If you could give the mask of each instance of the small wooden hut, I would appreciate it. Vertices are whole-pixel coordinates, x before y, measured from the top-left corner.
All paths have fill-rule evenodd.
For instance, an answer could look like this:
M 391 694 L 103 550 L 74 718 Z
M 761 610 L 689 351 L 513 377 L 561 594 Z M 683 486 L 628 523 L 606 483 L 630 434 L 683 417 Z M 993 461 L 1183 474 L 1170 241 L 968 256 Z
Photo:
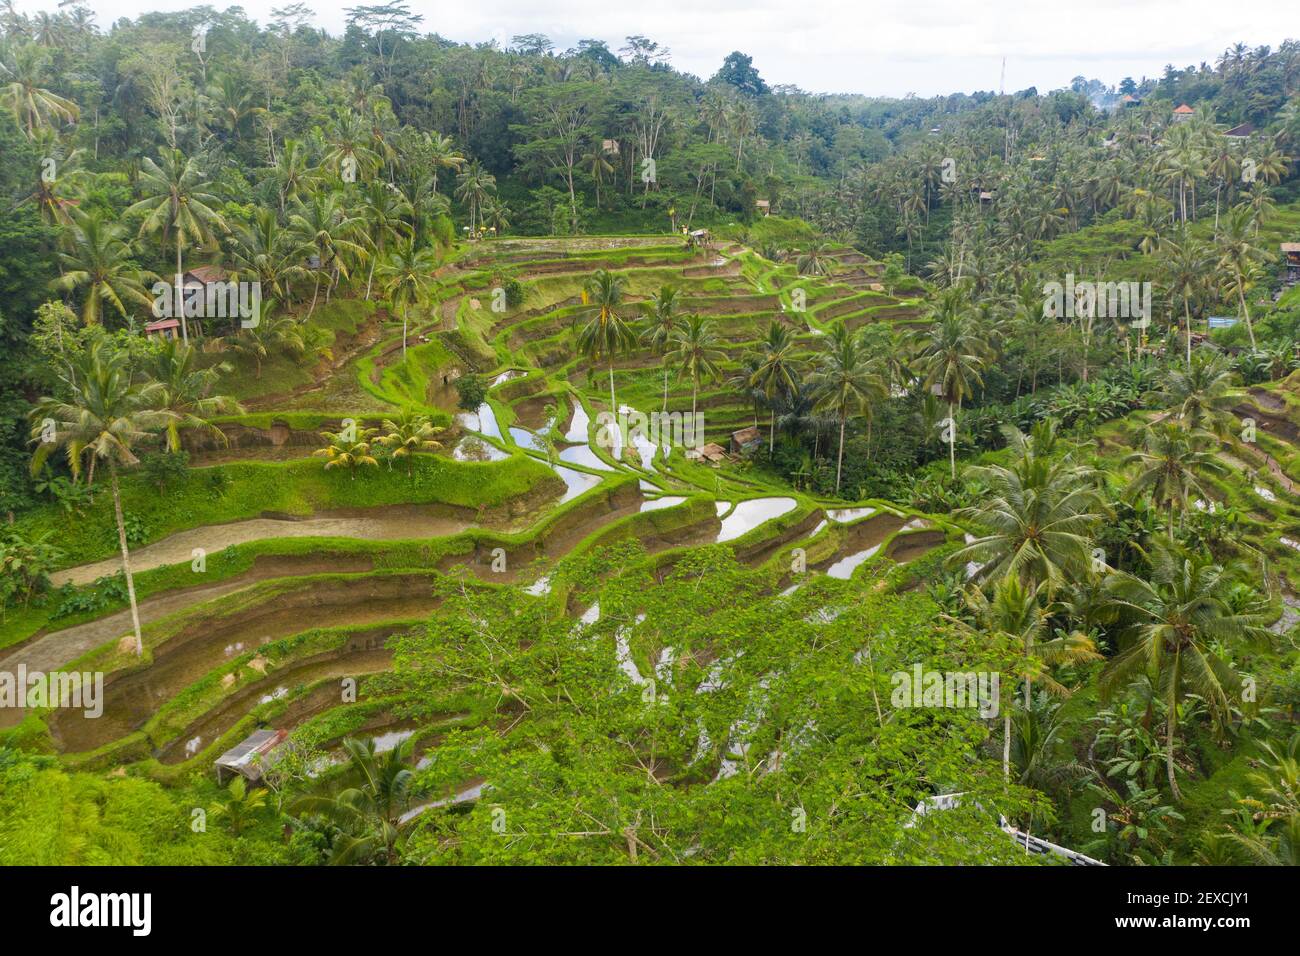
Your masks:
M 262 729 L 255 731 L 234 747 L 222 754 L 215 762 L 217 781 L 222 787 L 237 773 L 253 784 L 260 781 L 264 772 L 274 761 L 271 753 L 287 738 L 287 730 Z

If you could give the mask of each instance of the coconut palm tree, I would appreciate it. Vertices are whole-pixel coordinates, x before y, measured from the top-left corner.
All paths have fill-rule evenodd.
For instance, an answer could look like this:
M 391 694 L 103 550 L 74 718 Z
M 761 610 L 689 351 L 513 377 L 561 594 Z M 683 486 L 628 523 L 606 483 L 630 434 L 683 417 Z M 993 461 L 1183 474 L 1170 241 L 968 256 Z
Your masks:
M 1188 220 L 1188 195 L 1195 187 L 1196 181 L 1205 176 L 1206 172 L 1204 153 L 1192 137 L 1193 131 L 1189 126 L 1174 126 L 1168 131 L 1156 157 L 1158 174 L 1163 181 L 1177 187 L 1178 205 L 1181 223 Z M 1191 206 L 1194 213 L 1195 202 Z
M 142 636 L 121 501 L 118 471 L 139 462 L 132 448 L 160 428 L 166 427 L 171 416 L 157 407 L 162 388 L 158 383 L 133 384 L 126 354 L 115 350 L 105 339 L 95 339 L 82 354 L 73 358 L 65 369 L 59 369 L 60 393 L 67 398 L 42 397 L 31 414 L 32 426 L 31 439 L 38 445 L 31 461 L 32 473 L 38 473 L 51 453 L 62 447 L 74 477 L 80 477 L 83 456 L 91 461 L 91 481 L 94 464 L 101 459 L 107 463 L 123 570 L 127 587 L 137 655 L 143 655 Z
M 110 306 L 123 318 L 127 317 L 130 304 L 147 309 L 154 303 L 143 286 L 141 272 L 132 260 L 132 250 L 124 227 L 117 223 L 105 221 L 99 212 L 78 216 L 68 236 L 69 251 L 60 253 L 64 273 L 51 283 L 54 288 L 67 292 L 83 291 L 84 295 L 81 311 L 82 322 L 87 326 L 101 324 L 105 306 Z
M 417 241 L 421 243 L 437 242 L 441 245 L 446 243 L 441 235 L 435 234 L 432 227 L 439 218 L 450 216 L 450 201 L 447 197 L 433 191 L 431 183 L 421 178 L 404 182 L 400 188 L 405 199 L 411 210 L 413 234 Z
M 232 836 L 238 837 L 253 818 L 267 805 L 268 799 L 267 791 L 261 787 L 249 791 L 246 780 L 242 775 L 236 774 L 227 786 L 224 797 L 216 800 L 210 808 L 210 814 L 216 818 L 226 820 Z
M 1276 210 L 1276 203 L 1272 197 L 1272 190 L 1260 179 L 1252 184 L 1243 199 L 1243 203 L 1250 211 L 1254 235 L 1258 239 L 1261 226 L 1270 218 Z
M 286 212 L 290 201 L 300 201 L 309 194 L 318 177 L 318 173 L 313 169 L 307 147 L 299 140 L 286 139 L 276 161 L 271 177 L 276 186 L 280 202 L 280 211 L 282 215 Z
M 886 383 L 891 397 L 896 397 L 906 390 L 915 378 L 909 366 L 906 344 L 902 334 L 892 329 L 885 322 L 865 326 L 857 333 L 860 350 L 866 351 L 878 365 L 880 372 Z
M 510 217 L 512 213 L 507 203 L 494 196 L 486 200 L 481 210 L 481 220 L 495 236 L 502 236 L 510 226 Z
M 1226 294 L 1236 297 L 1247 327 L 1252 350 L 1258 349 L 1246 295 L 1260 275 L 1259 266 L 1265 255 L 1264 250 L 1255 245 L 1252 228 L 1253 222 L 1249 208 L 1245 206 L 1237 206 L 1229 211 L 1216 242 L 1220 268 L 1225 274 L 1221 287 Z
M 924 387 L 933 389 L 948 405 L 949 413 L 947 428 L 951 474 L 955 479 L 955 450 L 956 412 L 975 389 L 983 384 L 981 375 L 990 352 L 981 330 L 964 310 L 964 306 L 954 293 L 945 293 L 944 301 L 938 306 L 935 323 L 919 337 L 917 345 L 917 369 Z
M 582 156 L 580 166 L 592 176 L 595 186 L 595 208 L 598 213 L 600 209 L 600 189 L 605 175 L 613 172 L 614 166 L 608 161 L 602 148 L 598 146 Z
M 850 414 L 861 414 L 871 420 L 875 406 L 889 397 L 888 383 L 859 341 L 843 324 L 837 326 L 826 351 L 818 360 L 815 370 L 809 378 L 809 385 L 816 398 L 816 408 L 835 414 L 838 420 L 839 428 L 835 492 L 840 491 L 846 423 Z
M 1091 555 L 1092 537 L 1106 510 L 1093 471 L 1075 463 L 1069 455 L 1057 456 L 1048 451 L 1055 439 L 1051 425 L 1041 426 L 1030 437 L 1013 428 L 1005 429 L 1012 456 L 1009 464 L 983 466 L 971 469 L 971 478 L 988 489 L 978 504 L 957 513 L 984 531 L 949 559 L 955 565 L 979 563 L 976 579 L 983 583 L 1011 577 L 1032 588 L 1043 587 L 1046 596 L 1051 597 L 1070 579 L 1084 575 Z
M 79 109 L 76 103 L 41 86 L 46 66 L 50 58 L 49 52 L 31 43 L 11 46 L 8 57 L 0 61 L 0 102 L 12 115 L 15 122 L 31 140 L 39 129 L 52 127 L 56 122 L 71 123 L 79 118 Z
M 348 277 L 348 258 L 364 259 L 367 254 L 363 246 L 353 238 L 362 226 L 362 221 L 346 212 L 338 193 L 323 193 L 313 195 L 308 203 L 298 203 L 297 209 L 290 217 L 290 228 L 303 244 L 313 249 L 320 263 L 315 270 L 315 281 L 312 302 L 308 312 L 309 318 L 314 311 L 318 296 L 321 270 L 331 269 L 334 276 Z
M 54 226 L 68 227 L 73 225 L 75 213 L 87 174 L 82 164 L 84 149 L 67 150 L 52 130 L 42 128 L 35 137 L 37 153 L 44 158 L 34 172 L 34 181 L 31 192 L 20 200 L 20 204 L 30 203 L 36 206 L 43 221 Z
M 757 130 L 759 118 L 756 104 L 751 99 L 735 99 L 729 112 L 729 120 L 728 125 L 730 134 L 734 137 L 737 145 L 736 165 L 738 171 L 741 165 L 744 145 L 747 138 Z
M 1075 758 L 1062 762 L 1060 754 L 1073 728 L 1065 718 L 1060 702 L 1040 695 L 1029 709 L 1019 708 L 1011 714 L 1012 733 L 1009 762 L 1019 784 L 1047 793 L 1051 793 L 1089 776 L 1092 771 Z
M 1229 360 L 1224 356 L 1201 350 L 1192 356 L 1188 367 L 1175 367 L 1170 369 L 1154 396 L 1162 405 L 1177 407 L 1176 416 L 1191 430 L 1205 429 L 1222 435 L 1231 419 L 1230 410 L 1237 403 L 1233 392 L 1237 384 L 1237 376 Z
M 166 442 L 169 451 L 180 451 L 180 428 L 187 428 L 211 434 L 225 445 L 226 435 L 207 419 L 215 415 L 229 413 L 242 413 L 242 407 L 231 397 L 212 393 L 223 374 L 228 374 L 233 368 L 228 362 L 200 369 L 195 362 L 195 350 L 174 339 L 166 339 L 149 358 L 147 365 L 150 378 L 160 387 L 154 407 L 167 413 Z
M 368 178 L 380 168 L 381 159 L 371 147 L 371 130 L 365 121 L 357 114 L 347 109 L 339 113 L 327 128 L 326 137 L 328 149 L 322 160 L 322 167 L 335 173 L 346 183 Z
M 350 479 L 355 480 L 357 469 L 361 467 L 378 467 L 378 462 L 371 452 L 374 437 L 379 430 L 372 428 L 366 428 L 340 432 L 321 432 L 327 440 L 328 445 L 313 452 L 313 456 L 326 458 L 325 469 L 340 468 L 348 468 Z
M 1212 260 L 1209 247 L 1206 243 L 1191 236 L 1185 228 L 1172 237 L 1165 239 L 1161 244 L 1159 252 L 1160 262 L 1170 300 L 1181 299 L 1183 306 L 1187 363 L 1191 363 L 1191 338 L 1192 320 L 1190 302 L 1200 298 L 1208 289 L 1208 278 L 1211 274 Z
M 677 287 L 665 283 L 642 307 L 647 317 L 648 323 L 642 334 L 642 339 L 652 350 L 661 355 L 666 354 L 680 325 L 680 317 L 678 311 L 679 293 Z M 668 393 L 669 364 L 665 361 L 663 371 L 663 412 L 667 413 Z
M 389 240 L 396 240 L 411 234 L 411 227 L 406 220 L 413 212 L 409 203 L 402 193 L 387 183 L 379 180 L 371 180 L 365 188 L 361 214 L 371 253 L 365 297 L 370 298 L 372 281 L 376 263 L 385 258 Z
M 783 394 L 791 394 L 797 389 L 802 365 L 795 357 L 796 341 L 792 329 L 775 318 L 770 324 L 766 335 L 753 354 L 756 360 L 749 384 L 763 393 L 770 410 L 769 457 L 774 453 L 777 398 Z
M 632 349 L 636 343 L 636 334 L 631 324 L 618 313 L 624 300 L 627 277 L 600 268 L 587 281 L 583 290 L 589 306 L 581 315 L 586 315 L 586 320 L 578 332 L 577 343 L 579 351 L 594 363 L 603 358 L 607 362 L 610 397 L 611 416 L 619 414 L 615 393 L 613 365 L 616 358 Z
M 319 815 L 337 824 L 343 830 L 334 839 L 330 863 L 338 865 L 368 861 L 380 853 L 389 865 L 398 863 L 398 849 L 410 827 L 403 817 L 416 793 L 415 776 L 409 764 L 413 741 L 410 737 L 391 750 L 380 754 L 373 739 L 363 741 L 349 738 L 342 743 L 349 760 L 340 783 L 328 782 L 329 790 L 299 798 L 290 805 L 290 812 L 298 817 Z
M 1033 681 L 1037 677 L 1049 692 L 1057 696 L 1068 696 L 1069 690 L 1051 676 L 1050 668 L 1061 664 L 1078 663 L 1100 659 L 1093 642 L 1082 634 L 1062 634 L 1044 641 L 1049 629 L 1051 610 L 1044 602 L 1045 586 L 1024 584 L 1016 575 L 1001 578 L 990 599 L 977 589 L 966 591 L 966 600 L 985 634 L 1003 635 L 1007 642 L 1021 646 L 1023 677 L 1022 719 L 1033 714 Z M 1009 776 L 1013 753 L 1012 710 L 1008 706 L 1004 713 L 1003 768 L 1005 776 Z M 1019 765 L 1025 770 L 1025 753 L 1021 750 Z
M 235 225 L 229 242 L 228 269 L 231 278 L 236 281 L 251 280 L 258 281 L 262 296 L 285 301 L 289 298 L 292 280 L 306 273 L 301 263 L 306 251 L 303 243 L 297 235 L 282 225 L 272 209 L 263 207 L 254 210 L 252 221 Z
M 413 474 L 412 457 L 415 453 L 425 451 L 436 451 L 444 446 L 434 438 L 445 430 L 433 425 L 427 416 L 407 408 L 395 420 L 386 419 L 381 423 L 385 433 L 377 442 L 388 449 L 391 463 L 391 459 L 406 458 L 408 478 Z
M 764 395 L 762 389 L 755 384 L 760 361 L 758 353 L 747 353 L 742 355 L 736 371 L 726 379 L 725 384 L 737 392 L 745 395 L 750 405 L 755 428 L 759 423 L 759 414 L 764 403 Z
M 224 131 L 229 138 L 239 141 L 248 130 L 251 120 L 265 112 L 264 108 L 257 105 L 251 90 L 241 79 L 233 74 L 226 73 L 215 77 L 208 86 L 206 95 L 208 107 L 213 117 L 212 125 Z
M 1176 508 L 1185 514 L 1190 499 L 1194 496 L 1209 497 L 1199 478 L 1199 473 L 1224 474 L 1228 469 L 1209 448 L 1215 444 L 1213 435 L 1202 430 L 1189 428 L 1175 421 L 1166 421 L 1144 429 L 1140 447 L 1125 457 L 1123 466 L 1137 465 L 1137 469 L 1128 483 L 1125 494 L 1130 501 L 1149 493 L 1154 505 L 1166 512 L 1168 522 L 1167 531 L 1171 543 L 1174 535 L 1174 513 Z
M 387 299 L 392 307 L 400 312 L 403 326 L 402 351 L 404 362 L 406 358 L 410 306 L 420 301 L 425 295 L 437 264 L 437 256 L 431 247 L 418 248 L 413 239 L 408 238 L 398 243 L 378 271 Z
M 422 145 L 429 159 L 432 175 L 432 192 L 437 193 L 438 172 L 441 168 L 458 171 L 466 164 L 466 158 L 457 150 L 453 139 L 437 132 L 426 133 Z
M 716 333 L 714 320 L 695 314 L 687 316 L 685 324 L 676 330 L 671 341 L 671 348 L 665 356 L 665 366 L 677 367 L 679 377 L 688 378 L 692 384 L 692 416 L 696 415 L 698 391 L 701 381 L 705 379 L 715 380 L 719 375 L 726 354 L 719 348 L 721 341 Z
M 1247 834 L 1229 833 L 1228 838 L 1249 862 L 1255 865 L 1300 865 L 1300 732 L 1291 736 L 1285 747 L 1277 747 L 1273 743 L 1259 742 L 1261 768 L 1246 774 L 1252 794 L 1239 800 L 1243 810 L 1249 813 L 1258 828 Z
M 255 377 L 259 381 L 262 373 L 262 361 L 275 349 L 280 349 L 296 357 L 307 351 L 307 342 L 302 324 L 289 315 L 274 315 L 276 302 L 263 299 L 260 304 L 257 320 L 246 327 L 242 326 L 237 334 L 226 340 L 233 351 L 253 358 L 256 366 Z
M 142 162 L 139 185 L 143 198 L 125 211 L 127 215 L 145 213 L 139 235 L 157 234 L 164 245 L 171 238 L 175 244 L 175 286 L 176 306 L 174 314 L 180 319 L 183 340 L 188 344 L 188 333 L 183 304 L 183 278 L 182 257 L 186 244 L 204 244 L 212 241 L 214 229 L 227 232 L 225 221 L 215 208 L 220 200 L 207 190 L 212 189 L 195 160 L 187 157 L 178 149 L 163 149 L 157 162 L 147 156 Z
M 1217 237 L 1219 224 L 1221 204 L 1224 192 L 1229 189 L 1237 181 L 1240 174 L 1240 162 L 1237 150 L 1232 147 L 1224 137 L 1217 137 L 1207 156 L 1206 172 L 1215 182 L 1215 210 L 1214 233 Z
M 455 194 L 457 199 L 468 205 L 470 213 L 470 235 L 476 236 L 479 223 L 479 211 L 485 204 L 495 189 L 496 181 L 494 176 L 482 167 L 478 160 L 470 162 L 458 176 Z
M 830 264 L 834 261 L 831 255 L 829 246 L 823 242 L 817 242 L 810 245 L 800 252 L 796 261 L 797 270 L 801 275 L 818 276 L 825 276 L 829 271 Z
M 1107 577 L 1106 588 L 1112 608 L 1120 614 L 1128 644 L 1104 667 L 1099 684 L 1104 700 L 1143 675 L 1157 688 L 1166 708 L 1166 770 L 1171 793 L 1176 800 L 1182 799 L 1175 777 L 1174 754 L 1180 703 L 1191 694 L 1200 698 L 1220 727 L 1229 719 L 1233 701 L 1239 698 L 1240 678 L 1219 655 L 1219 648 L 1234 640 L 1266 641 L 1269 633 L 1259 615 L 1235 611 L 1230 596 L 1231 578 L 1207 557 L 1183 555 L 1159 545 L 1151 553 L 1151 581 L 1118 570 Z

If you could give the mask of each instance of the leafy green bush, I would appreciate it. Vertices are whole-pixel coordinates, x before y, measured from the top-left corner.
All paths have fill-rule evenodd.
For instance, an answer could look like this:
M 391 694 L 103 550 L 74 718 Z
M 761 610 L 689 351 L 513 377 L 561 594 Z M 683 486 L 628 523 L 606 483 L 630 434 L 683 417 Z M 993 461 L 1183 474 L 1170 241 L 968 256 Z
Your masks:
M 473 374 L 466 374 L 457 379 L 455 385 L 458 395 L 458 406 L 465 411 L 475 412 L 486 398 L 488 387 L 484 379 L 480 376 Z
M 165 491 L 169 483 L 181 481 L 189 470 L 189 453 L 183 450 L 175 452 L 168 451 L 149 453 L 141 456 L 141 472 L 146 479 L 157 486 L 160 493 Z

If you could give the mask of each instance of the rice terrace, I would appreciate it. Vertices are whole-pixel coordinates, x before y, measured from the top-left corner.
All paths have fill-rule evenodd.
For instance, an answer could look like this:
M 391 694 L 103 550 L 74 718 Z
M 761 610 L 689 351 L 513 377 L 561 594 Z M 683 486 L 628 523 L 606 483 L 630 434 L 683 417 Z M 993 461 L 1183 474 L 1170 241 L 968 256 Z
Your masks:
M 1279 866 L 1300 863 L 1300 48 L 1204 42 L 1206 63 L 967 94 L 959 77 L 919 96 L 805 92 L 720 37 L 701 76 L 657 40 L 460 36 L 418 2 L 315 13 L 305 5 L 150 12 L 125 1 L 109 12 L 76 1 L 0 11 L 0 864 L 49 866 L 794 865 L 1077 867 Z M 101 898 L 63 884 L 64 919 Z

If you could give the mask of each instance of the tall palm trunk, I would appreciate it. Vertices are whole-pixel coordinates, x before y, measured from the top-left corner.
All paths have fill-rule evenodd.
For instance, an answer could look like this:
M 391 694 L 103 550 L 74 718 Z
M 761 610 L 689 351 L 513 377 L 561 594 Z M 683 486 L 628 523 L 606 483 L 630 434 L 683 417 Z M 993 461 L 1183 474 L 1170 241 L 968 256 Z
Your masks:
M 1010 772 L 1011 721 L 1011 716 L 1009 710 L 1004 716 L 1004 726 L 1003 755 L 1002 760 L 1004 780 L 1009 780 Z
M 842 463 L 846 421 L 847 415 L 842 411 L 840 417 L 839 444 L 837 459 L 837 469 L 835 489 L 837 496 L 840 490 L 842 470 Z
M 403 363 L 406 363 L 407 353 L 408 318 L 408 308 L 404 305 L 402 310 L 403 326 Z
M 666 364 L 665 366 L 663 384 L 663 397 L 662 410 L 665 415 L 667 414 L 668 388 L 668 380 L 669 374 Z M 694 400 L 693 402 L 693 413 L 694 411 Z
M 949 418 L 948 425 L 951 477 L 955 480 L 955 431 L 956 427 L 955 420 L 954 406 L 951 401 L 949 404 Z
M 315 278 L 312 301 L 309 308 L 308 319 L 314 313 L 314 309 L 316 305 L 319 290 L 320 278 L 320 272 L 319 268 L 315 270 Z
M 1175 801 L 1181 801 L 1181 794 L 1175 779 L 1174 744 L 1176 729 L 1176 703 L 1170 699 L 1168 703 L 1168 710 L 1166 732 L 1166 741 L 1167 749 L 1166 758 L 1167 774 L 1171 792 Z
M 184 308 L 183 290 L 182 255 L 182 243 L 180 231 L 178 230 L 176 253 L 176 315 L 181 324 L 183 344 L 188 345 L 188 338 L 187 325 Z
M 1243 281 L 1238 283 L 1239 300 L 1245 319 L 1251 343 L 1252 352 L 1257 350 L 1257 346 L 1252 323 L 1248 306 L 1244 297 Z
M 136 656 L 142 656 L 143 650 L 141 627 L 125 529 L 115 460 L 109 457 L 111 487 L 123 569 L 127 587 L 135 640 Z
M 621 457 L 622 435 L 618 420 L 618 409 L 615 395 L 614 378 L 613 357 L 611 353 L 608 363 L 608 376 L 610 396 L 610 405 L 612 420 L 611 426 L 614 430 L 615 437 L 615 453 L 613 457 L 617 460 Z

